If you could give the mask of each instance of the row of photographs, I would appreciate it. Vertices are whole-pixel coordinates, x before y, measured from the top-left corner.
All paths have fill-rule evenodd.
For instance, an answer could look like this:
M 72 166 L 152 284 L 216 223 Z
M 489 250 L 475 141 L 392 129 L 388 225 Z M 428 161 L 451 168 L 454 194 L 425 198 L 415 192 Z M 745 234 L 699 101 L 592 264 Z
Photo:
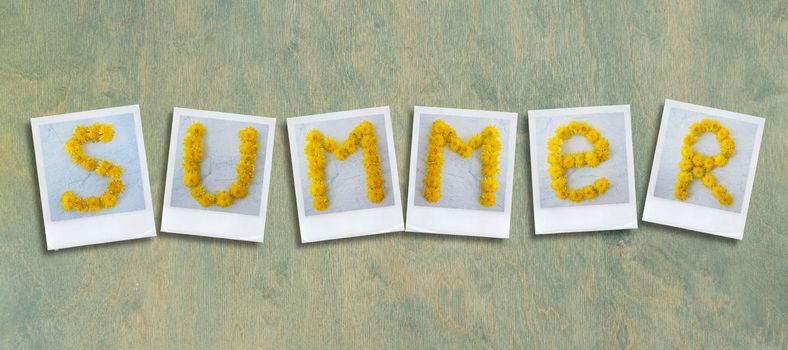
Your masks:
M 301 239 L 303 243 L 402 231 L 509 239 L 514 190 L 517 144 L 517 113 L 416 106 L 414 111 L 405 221 L 400 195 L 400 184 L 389 107 L 382 107 L 289 118 L 287 128 Z M 40 193 L 47 245 L 49 250 L 156 236 L 156 232 L 139 108 L 135 105 L 31 119 Z M 164 232 L 263 242 L 277 119 L 190 109 L 174 108 L 161 225 Z M 638 227 L 630 105 L 527 111 L 535 234 L 634 229 Z M 737 239 L 742 239 L 764 125 L 762 118 L 675 101 L 665 101 L 642 220 Z M 527 189 L 519 189 L 517 196 L 527 196 Z

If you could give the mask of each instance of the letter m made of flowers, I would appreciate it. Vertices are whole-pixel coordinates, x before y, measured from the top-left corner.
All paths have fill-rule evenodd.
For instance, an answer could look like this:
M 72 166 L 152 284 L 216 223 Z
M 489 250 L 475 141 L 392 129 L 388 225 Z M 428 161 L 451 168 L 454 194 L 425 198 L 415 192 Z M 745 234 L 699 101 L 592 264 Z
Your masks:
M 326 153 L 332 153 L 337 160 L 344 160 L 361 148 L 363 155 L 363 163 L 366 174 L 367 199 L 374 203 L 381 203 L 385 196 L 382 173 L 380 164 L 381 160 L 377 146 L 377 138 L 373 124 L 368 121 L 363 121 L 351 131 L 347 139 L 340 144 L 335 139 L 325 136 L 318 130 L 314 129 L 309 131 L 306 136 L 306 145 L 304 150 L 308 163 L 308 175 L 311 181 L 310 192 L 313 196 L 313 205 L 316 210 L 323 210 L 328 209 L 330 202 L 328 196 L 328 186 L 325 181 L 327 160 Z
M 486 207 L 492 207 L 496 202 L 495 193 L 499 186 L 496 177 L 500 169 L 499 160 L 502 146 L 500 140 L 498 129 L 493 126 L 486 126 L 481 133 L 472 136 L 465 142 L 459 137 L 454 129 L 442 120 L 436 120 L 432 125 L 430 130 L 428 151 L 426 159 L 427 167 L 424 182 L 423 198 L 427 201 L 433 203 L 438 201 L 441 196 L 441 172 L 443 164 L 443 147 L 445 146 L 463 158 L 470 158 L 475 149 L 481 149 L 479 156 L 482 172 L 480 204 Z

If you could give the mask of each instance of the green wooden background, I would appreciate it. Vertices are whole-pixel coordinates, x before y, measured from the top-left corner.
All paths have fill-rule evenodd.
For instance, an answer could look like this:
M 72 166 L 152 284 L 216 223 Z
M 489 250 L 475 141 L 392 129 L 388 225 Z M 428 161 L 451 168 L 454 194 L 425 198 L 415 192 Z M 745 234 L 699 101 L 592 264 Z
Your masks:
M 788 4 L 784 1 L 594 1 L 576 3 L 545 1 L 401 1 L 249 2 L 3 1 L 0 5 L 0 162 L 3 170 L 0 179 L 0 348 L 220 348 L 224 347 L 383 348 L 570 348 L 785 348 L 788 341 L 788 273 L 786 119 L 788 104 Z M 160 216 L 172 110 L 175 106 L 279 117 L 265 244 L 256 244 L 165 234 L 153 239 L 46 252 L 34 163 L 29 117 L 140 103 L 157 223 Z M 285 127 L 285 117 L 390 104 L 403 197 L 406 190 L 413 104 L 520 112 L 511 240 L 495 240 L 403 233 L 300 245 Z M 642 222 L 638 230 L 534 237 L 525 113 L 531 109 L 631 103 L 632 109 L 638 207 L 641 214 L 663 102 L 665 97 L 765 117 L 767 121 L 744 240 L 740 242 Z

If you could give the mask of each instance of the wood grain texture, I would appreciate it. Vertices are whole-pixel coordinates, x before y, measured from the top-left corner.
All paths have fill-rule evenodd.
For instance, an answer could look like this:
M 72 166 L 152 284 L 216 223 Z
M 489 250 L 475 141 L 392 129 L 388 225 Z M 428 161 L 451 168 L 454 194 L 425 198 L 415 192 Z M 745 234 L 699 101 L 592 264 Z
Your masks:
M 248 2 L 244 1 L 5 1 L 0 4 L 0 163 L 4 169 L 0 178 L 0 348 L 635 348 L 785 348 L 788 340 L 788 238 L 786 234 L 788 69 L 788 4 L 783 1 L 500 1 L 401 1 Z M 35 171 L 29 117 L 140 103 L 157 222 L 160 218 L 172 110 L 175 106 L 279 117 L 266 237 L 263 245 L 163 234 L 156 238 L 46 253 Z M 406 192 L 413 105 L 423 105 L 519 112 L 512 238 L 505 241 L 402 233 L 305 245 L 300 245 L 284 117 L 384 105 L 391 105 L 402 194 Z M 534 237 L 525 115 L 531 109 L 631 103 L 632 109 L 638 207 L 641 213 L 663 102 L 664 97 L 766 117 L 767 121 L 745 236 L 741 242 L 645 223 L 636 230 Z

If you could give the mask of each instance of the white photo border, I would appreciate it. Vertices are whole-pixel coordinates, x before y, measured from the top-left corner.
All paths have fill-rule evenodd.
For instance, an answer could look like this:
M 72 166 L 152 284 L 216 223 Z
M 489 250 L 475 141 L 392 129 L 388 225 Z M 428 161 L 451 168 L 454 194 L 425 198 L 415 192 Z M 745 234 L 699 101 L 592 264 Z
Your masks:
M 528 111 L 530 145 L 532 188 L 534 211 L 535 235 L 578 232 L 638 229 L 635 182 L 634 160 L 630 105 L 620 105 L 532 110 Z M 537 140 L 534 134 L 535 119 L 574 115 L 578 116 L 601 113 L 624 113 L 627 156 L 628 202 L 624 203 L 552 208 L 542 208 L 540 198 L 539 171 L 546 171 L 543 164 L 539 164 L 535 152 L 545 146 L 536 144 Z M 578 219 L 582 223 L 582 227 L 578 226 Z
M 264 117 L 175 107 L 173 111 L 173 117 L 168 158 L 161 226 L 163 232 L 263 243 L 264 235 L 272 169 L 273 150 L 276 125 L 276 119 Z M 181 119 L 186 116 L 191 116 L 199 118 L 243 122 L 268 126 L 269 131 L 265 144 L 266 149 L 262 175 L 263 177 L 259 212 L 255 215 L 249 215 L 179 207 L 173 207 L 171 204 L 174 181 L 175 167 L 178 163 L 176 156 Z
M 394 232 L 404 231 L 404 223 L 397 165 L 389 106 L 378 107 L 287 118 L 287 125 L 293 173 L 294 186 L 297 205 L 301 242 L 306 243 Z M 305 216 L 305 205 L 302 191 L 300 170 L 299 166 L 303 152 L 297 146 L 296 125 L 325 121 L 366 116 L 369 115 L 383 115 L 386 131 L 385 133 L 392 178 L 385 180 L 392 181 L 392 191 L 390 195 L 394 196 L 394 204 L 389 206 L 348 211 L 310 216 Z
M 139 105 L 123 106 L 34 118 L 30 120 L 32 131 L 34 149 L 46 240 L 47 250 L 56 250 L 74 247 L 122 241 L 156 236 L 156 229 L 153 210 L 147 162 L 143 137 Z M 51 216 L 42 144 L 41 146 L 40 126 L 72 121 L 94 119 L 121 114 L 132 114 L 137 143 L 145 207 L 141 210 L 66 220 L 52 221 Z M 69 239 L 76 235 L 89 238 L 77 240 Z
M 654 155 L 642 220 L 646 221 L 739 240 L 743 238 L 744 231 L 761 145 L 765 123 L 764 118 L 698 105 L 666 99 L 664 104 L 659 133 Z M 740 213 L 732 212 L 658 197 L 654 195 L 658 173 L 661 163 L 669 114 L 673 108 L 679 108 L 704 114 L 756 124 L 757 128 L 745 191 L 742 201 L 742 209 Z
M 508 239 L 510 234 L 516 147 L 517 126 L 518 114 L 513 112 L 504 112 L 434 107 L 414 106 L 414 112 L 410 164 L 409 171 L 406 231 L 434 234 L 456 235 Z M 506 183 L 503 212 L 466 209 L 415 206 L 417 167 L 418 163 L 420 122 L 422 114 L 441 115 L 463 118 L 479 118 L 505 120 L 509 122 L 508 144 L 504 145 L 508 149 L 506 161 L 508 165 L 505 175 Z

